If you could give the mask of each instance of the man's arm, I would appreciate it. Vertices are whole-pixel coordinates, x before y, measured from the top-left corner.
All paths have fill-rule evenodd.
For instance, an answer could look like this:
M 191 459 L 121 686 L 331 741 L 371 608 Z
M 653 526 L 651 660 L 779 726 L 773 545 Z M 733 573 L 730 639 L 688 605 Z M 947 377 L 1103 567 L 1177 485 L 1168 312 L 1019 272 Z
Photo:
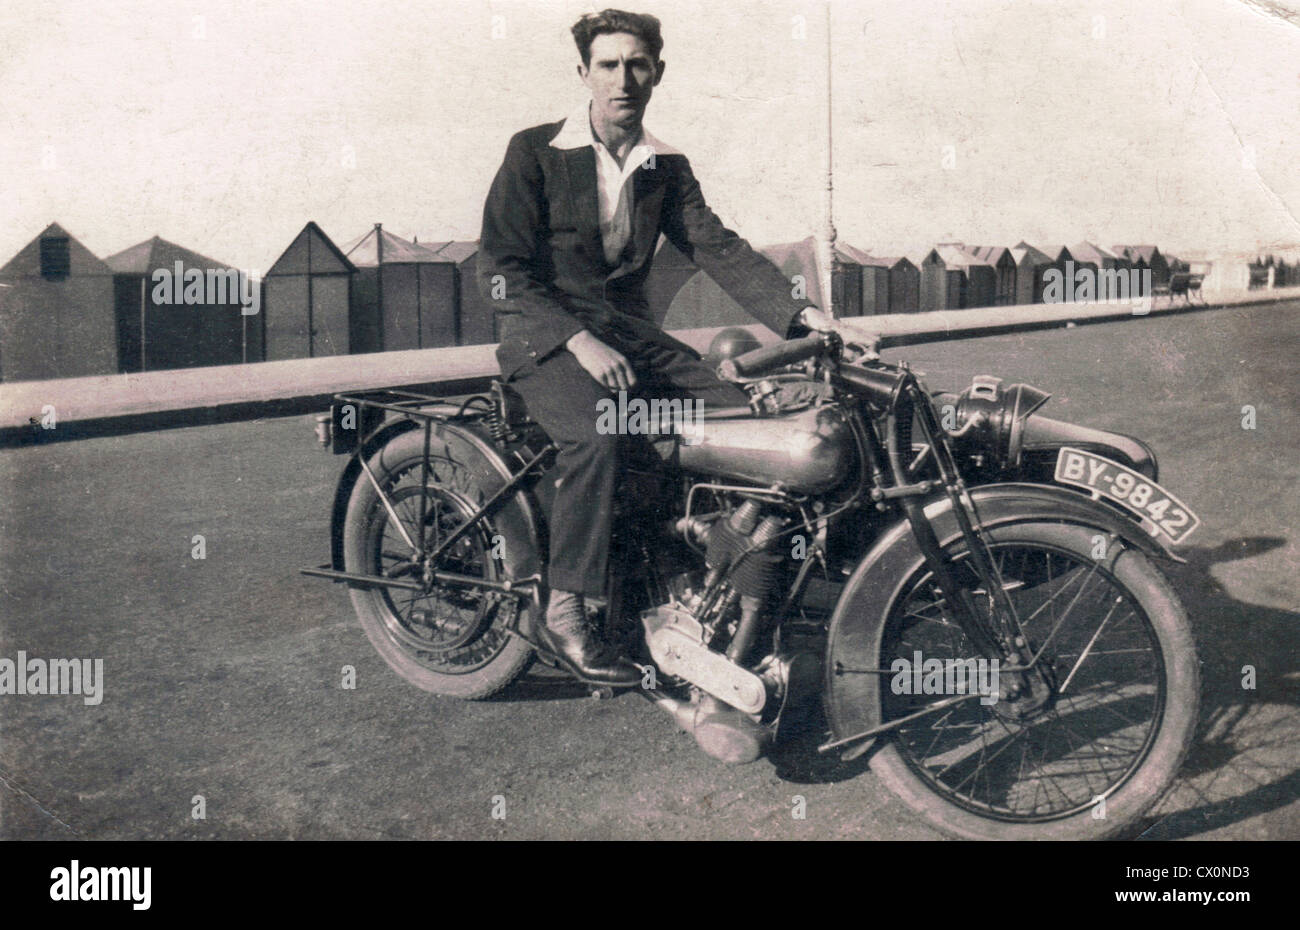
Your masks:
M 807 328 L 823 328 L 829 319 L 809 301 L 791 297 L 792 285 L 770 260 L 755 251 L 748 242 L 726 227 L 708 206 L 687 160 L 683 157 L 678 175 L 676 208 L 665 215 L 664 235 L 703 270 L 749 314 L 784 338 L 799 334 Z
M 585 331 L 581 321 L 564 307 L 551 287 L 538 280 L 535 272 L 538 244 L 543 234 L 543 179 L 541 167 L 524 133 L 518 133 L 510 140 L 504 160 L 495 177 L 485 202 L 477 267 L 477 282 L 481 294 L 497 312 L 518 314 L 536 324 L 528 341 L 530 350 L 540 360 L 579 332 Z

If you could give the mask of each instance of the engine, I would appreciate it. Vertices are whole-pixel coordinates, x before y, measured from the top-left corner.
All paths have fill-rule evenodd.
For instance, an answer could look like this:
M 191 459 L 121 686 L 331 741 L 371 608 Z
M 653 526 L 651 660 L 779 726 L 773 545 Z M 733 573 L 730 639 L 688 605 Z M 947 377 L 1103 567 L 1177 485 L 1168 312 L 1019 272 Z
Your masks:
M 806 705 L 818 692 L 820 664 L 814 653 L 792 649 L 782 637 L 769 638 L 772 607 L 784 578 L 788 549 L 779 543 L 794 524 L 783 504 L 773 501 L 771 492 L 728 492 L 722 510 L 702 516 L 686 516 L 674 523 L 674 532 L 704 555 L 706 573 L 682 575 L 670 601 L 642 613 L 647 645 L 660 670 L 692 686 L 695 697 L 688 702 L 661 695 L 653 699 L 695 737 L 704 752 L 729 763 L 753 761 L 782 724 L 800 716 L 793 708 Z
M 710 571 L 710 579 L 716 579 L 724 570 L 732 569 L 730 580 L 732 587 L 743 596 L 766 599 L 772 592 L 782 556 L 769 551 L 770 545 L 788 522 L 785 518 L 776 514 L 761 515 L 761 504 L 751 499 L 742 504 L 726 518 L 714 522 L 706 537 L 706 564 Z

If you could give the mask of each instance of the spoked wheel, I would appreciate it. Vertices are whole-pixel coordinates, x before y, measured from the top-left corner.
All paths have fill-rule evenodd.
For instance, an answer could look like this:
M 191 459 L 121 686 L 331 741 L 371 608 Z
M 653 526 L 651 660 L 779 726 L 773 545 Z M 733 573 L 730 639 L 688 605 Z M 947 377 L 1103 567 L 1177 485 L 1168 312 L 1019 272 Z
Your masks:
M 994 671 L 944 609 L 943 598 L 926 569 L 904 583 L 886 618 L 880 667 L 897 671 L 881 678 L 883 720 L 897 720 L 947 701 L 951 702 L 898 727 L 873 761 L 873 768 L 905 800 L 941 828 L 968 838 L 1033 839 L 1100 838 L 1125 831 L 1169 789 L 1192 740 L 1199 696 L 1199 671 L 1186 614 L 1166 581 L 1142 553 L 1129 548 L 1111 560 L 1093 546 L 1100 537 L 1084 527 L 1055 524 L 1021 524 L 987 532 L 991 552 L 1030 649 L 1046 666 L 1042 677 Z M 990 604 L 962 550 L 953 550 L 957 579 L 974 590 L 977 608 L 987 614 Z
M 425 483 L 419 434 L 406 434 L 375 454 L 369 462 L 388 504 L 364 476 L 358 481 L 349 504 L 344 527 L 344 561 L 347 572 L 403 580 L 421 588 L 353 587 L 350 596 L 368 639 L 389 665 L 411 684 L 438 694 L 473 699 L 491 696 L 520 675 L 533 655 L 530 645 L 506 629 L 524 607 L 519 596 L 430 579 L 418 551 L 431 551 L 472 517 L 486 495 L 476 489 L 465 467 L 445 458 L 432 463 Z M 453 544 L 433 568 L 440 571 L 493 580 L 501 578 L 500 551 L 504 541 L 479 524 Z M 410 447 L 404 455 L 399 443 Z

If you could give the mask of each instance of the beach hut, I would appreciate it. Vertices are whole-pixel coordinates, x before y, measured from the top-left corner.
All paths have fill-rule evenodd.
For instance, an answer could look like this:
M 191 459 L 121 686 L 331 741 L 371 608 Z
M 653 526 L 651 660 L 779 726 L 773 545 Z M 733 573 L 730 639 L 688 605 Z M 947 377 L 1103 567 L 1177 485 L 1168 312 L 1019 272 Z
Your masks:
M 922 310 L 966 309 L 993 305 L 997 291 L 997 274 L 994 266 L 970 254 L 961 243 L 941 243 L 931 250 L 922 263 L 921 272 L 920 305 Z
M 750 324 L 755 321 L 703 271 L 696 271 L 680 286 L 670 302 L 661 325 L 666 329 Z M 818 306 L 829 309 L 822 296 L 816 256 L 816 242 L 813 236 L 796 242 L 765 246 L 757 250 L 776 265 L 790 282 L 792 295 L 797 293 Z M 833 252 L 832 286 L 836 313 L 841 316 L 860 315 L 862 304 L 861 261 L 869 257 L 861 250 L 841 244 Z
M 1150 269 L 1153 287 L 1157 287 L 1168 284 L 1171 268 L 1167 256 L 1162 253 L 1156 245 L 1113 245 L 1110 250 L 1117 255 L 1122 255 L 1128 259 L 1132 267 L 1139 270 Z
M 915 313 L 919 307 L 920 271 L 906 256 L 868 256 L 861 269 L 862 277 L 862 315 L 876 315 L 890 313 Z
M 699 272 L 699 268 L 665 237 L 661 236 L 655 255 L 643 286 L 651 317 L 656 323 L 662 326 L 674 301 L 687 283 Z
M 773 244 L 759 249 L 783 272 L 793 289 L 800 287 L 809 301 L 842 317 L 862 315 L 862 266 L 870 257 L 867 253 L 845 242 L 837 242 L 832 251 L 832 302 L 826 301 L 822 295 L 815 237 L 810 236 L 796 242 Z
M 435 250 L 436 257 L 455 265 L 456 344 L 465 345 L 490 344 L 498 341 L 497 322 L 490 301 L 484 298 L 479 291 L 477 281 L 477 264 L 480 244 L 476 241 L 455 240 L 445 243 Z
M 1055 278 L 1059 282 L 1054 289 L 1049 289 L 1045 282 L 1043 300 L 1047 302 L 1073 302 L 1075 297 L 1075 289 L 1080 286 L 1078 275 L 1080 270 L 1089 271 L 1094 277 L 1098 269 L 1096 263 L 1078 260 L 1069 246 L 1062 246 L 1048 268 L 1058 273 Z
M 274 360 L 345 354 L 358 350 L 368 336 L 352 318 L 352 283 L 357 269 L 315 222 L 308 222 L 268 271 L 264 279 L 262 315 L 265 337 L 263 359 Z
M 57 223 L 52 223 L 0 269 L 0 379 L 6 382 L 110 374 L 119 370 L 111 269 Z
M 383 230 L 381 224 L 375 224 L 372 229 L 343 246 L 341 251 L 357 269 L 353 287 L 354 326 L 364 339 L 356 351 L 394 351 L 456 344 L 456 312 L 457 268 L 449 259 L 437 257 L 436 250 L 447 243 L 426 247 Z
M 1084 266 L 1092 268 L 1095 273 L 1091 288 L 1091 300 L 1100 300 L 1141 296 L 1140 278 L 1135 283 L 1130 275 L 1133 265 L 1127 255 L 1118 254 L 1086 241 L 1070 248 L 1077 267 Z M 1076 284 L 1076 294 L 1080 286 Z
M 920 267 L 921 276 L 919 300 L 921 312 L 926 312 L 961 308 L 964 298 L 965 276 L 960 266 L 952 267 L 937 248 L 932 248 L 922 261 Z
M 889 313 L 915 313 L 919 311 L 920 271 L 916 264 L 906 257 L 899 256 L 890 267 Z
M 752 324 L 754 320 L 703 271 L 696 270 L 677 291 L 672 297 L 660 325 L 664 330 Z
M 238 269 L 156 236 L 104 259 L 113 274 L 119 370 L 129 372 L 234 364 L 245 361 L 249 331 L 262 328 L 259 317 L 242 313 L 241 296 L 245 280 Z
M 1009 248 L 997 246 L 969 246 L 964 250 L 984 264 L 991 266 L 994 270 L 995 278 L 993 301 L 992 305 L 1002 306 L 1016 303 L 1018 266 Z
M 889 291 L 891 266 L 896 258 L 870 256 L 861 266 L 861 315 L 877 315 L 889 313 L 891 304 Z
M 1016 265 L 1016 291 L 1014 304 L 1041 304 L 1044 284 L 1043 273 L 1054 264 L 1051 256 L 1022 240 L 1010 249 Z

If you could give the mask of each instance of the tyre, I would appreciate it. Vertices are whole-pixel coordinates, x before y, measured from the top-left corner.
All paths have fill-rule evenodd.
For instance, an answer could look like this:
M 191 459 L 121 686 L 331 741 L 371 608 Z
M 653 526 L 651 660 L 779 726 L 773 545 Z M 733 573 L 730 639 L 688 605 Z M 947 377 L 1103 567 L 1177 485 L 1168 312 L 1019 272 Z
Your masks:
M 392 669 L 410 683 L 428 692 L 465 699 L 482 699 L 498 692 L 522 674 L 533 657 L 532 646 L 510 630 L 518 611 L 531 609 L 527 597 L 464 586 L 432 583 L 422 590 L 353 586 L 349 594 L 367 638 Z M 368 463 L 393 513 L 364 474 L 356 481 L 343 524 L 345 572 L 423 582 L 424 570 L 412 547 L 423 538 L 428 551 L 464 524 L 490 495 L 475 476 L 473 464 L 459 459 L 456 445 L 435 441 L 431 449 L 427 481 L 423 483 L 424 435 L 420 429 L 399 435 L 371 456 Z M 481 521 L 442 556 L 435 569 L 494 580 L 503 578 L 503 554 L 520 550 L 520 541 L 505 535 L 492 521 Z
M 1097 530 L 1075 525 L 1040 522 L 1009 525 L 986 531 L 990 551 L 1032 651 L 1048 664 L 1047 685 L 1035 690 L 1025 686 L 1030 676 L 998 674 L 997 701 L 969 697 L 956 700 L 892 730 L 872 760 L 872 769 L 905 803 L 943 831 L 967 839 L 1100 839 L 1125 835 L 1170 788 L 1192 743 L 1199 707 L 1199 665 L 1186 613 L 1167 581 L 1144 554 L 1130 547 L 1109 558 L 1097 548 Z M 923 565 L 904 581 L 886 607 L 879 668 L 903 672 L 880 676 L 882 721 L 898 720 L 959 694 L 963 666 L 969 677 L 976 667 L 966 661 L 979 655 L 961 628 L 942 614 L 943 598 Z M 970 585 L 978 605 L 988 605 L 958 539 L 949 550 L 959 582 Z M 942 679 L 914 673 L 918 659 L 927 675 L 946 669 Z M 879 600 L 863 594 L 864 608 L 880 610 Z

